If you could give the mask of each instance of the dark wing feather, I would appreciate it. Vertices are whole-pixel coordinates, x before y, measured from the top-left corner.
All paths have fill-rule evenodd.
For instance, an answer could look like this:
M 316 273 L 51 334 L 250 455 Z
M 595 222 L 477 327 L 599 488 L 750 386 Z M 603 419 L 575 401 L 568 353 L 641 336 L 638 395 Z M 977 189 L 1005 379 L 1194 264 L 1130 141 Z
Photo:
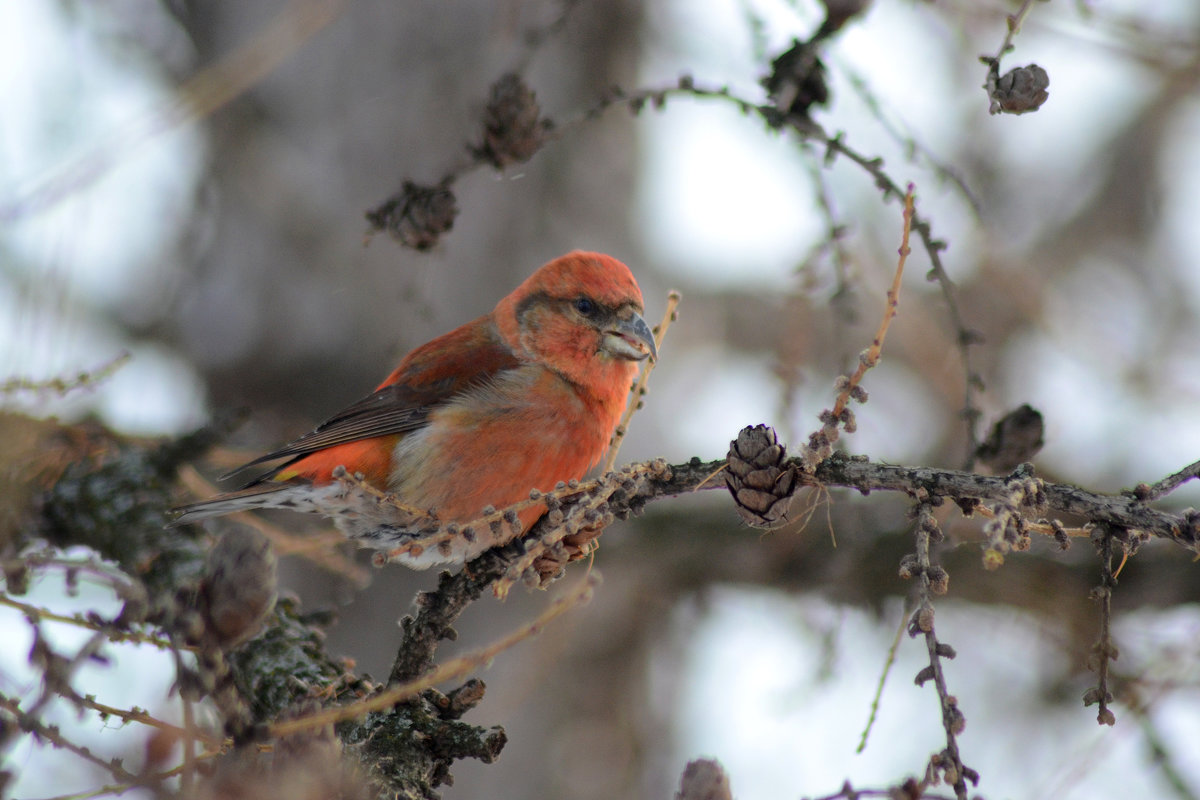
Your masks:
M 370 438 L 409 433 L 423 426 L 431 412 L 465 390 L 483 383 L 503 371 L 519 365 L 518 360 L 496 334 L 489 316 L 485 316 L 433 340 L 411 352 L 375 392 L 329 418 L 312 431 L 283 447 L 251 461 L 222 477 L 229 477 L 251 466 L 288 457 L 295 459 L 332 446 Z
M 421 427 L 432 409 L 439 403 L 428 405 L 407 405 L 400 387 L 390 386 L 379 390 L 350 406 L 324 422 L 313 430 L 283 447 L 247 462 L 221 478 L 226 478 L 249 467 L 287 457 L 301 456 L 344 443 L 375 437 L 408 433 Z

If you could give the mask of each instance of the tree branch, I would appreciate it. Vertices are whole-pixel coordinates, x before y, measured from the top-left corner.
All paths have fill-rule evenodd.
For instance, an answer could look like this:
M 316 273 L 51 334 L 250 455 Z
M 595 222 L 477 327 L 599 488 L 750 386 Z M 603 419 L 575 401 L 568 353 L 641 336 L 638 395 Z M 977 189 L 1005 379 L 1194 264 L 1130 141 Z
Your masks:
M 812 474 L 800 472 L 797 483 L 816 487 L 854 489 L 866 494 L 875 491 L 900 492 L 911 495 L 922 493 L 954 500 L 969 514 L 977 501 L 1007 501 L 1011 492 L 1008 476 L 988 476 L 962 471 L 920 466 L 903 466 L 875 463 L 866 458 L 836 453 L 817 466 Z M 1076 516 L 1091 524 L 1105 524 L 1142 532 L 1153 537 L 1166 539 L 1200 554 L 1200 512 L 1190 509 L 1176 514 L 1155 509 L 1136 497 L 1125 494 L 1106 495 L 1068 484 L 1050 483 L 1038 480 L 1040 491 L 1023 512 L 1028 515 L 1041 517 L 1053 513 Z M 693 491 L 724 488 L 722 483 L 705 482 L 725 463 L 721 461 L 702 462 L 695 458 L 690 462 L 667 467 L 669 477 L 649 481 L 646 492 L 616 505 L 616 509 L 666 496 L 675 496 Z M 793 458 L 788 462 L 800 468 L 800 459 Z

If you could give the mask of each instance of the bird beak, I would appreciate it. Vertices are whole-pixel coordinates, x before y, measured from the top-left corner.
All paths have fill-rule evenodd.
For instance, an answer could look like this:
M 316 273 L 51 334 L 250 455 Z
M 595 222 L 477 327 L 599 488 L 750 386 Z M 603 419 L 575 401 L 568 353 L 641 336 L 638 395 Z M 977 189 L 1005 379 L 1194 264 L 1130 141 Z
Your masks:
M 631 310 L 627 318 L 618 319 L 614 326 L 604 332 L 604 348 L 615 356 L 628 360 L 639 361 L 648 357 L 657 361 L 657 350 L 651 329 L 640 315 Z

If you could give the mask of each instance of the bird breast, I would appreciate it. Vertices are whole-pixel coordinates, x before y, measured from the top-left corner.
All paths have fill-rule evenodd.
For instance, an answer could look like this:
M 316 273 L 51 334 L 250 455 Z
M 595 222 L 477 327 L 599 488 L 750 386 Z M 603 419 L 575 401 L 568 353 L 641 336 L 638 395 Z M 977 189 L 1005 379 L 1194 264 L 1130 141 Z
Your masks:
M 550 369 L 531 363 L 508 371 L 466 391 L 431 413 L 427 426 L 402 438 L 396 446 L 388 489 L 402 502 L 423 509 L 434 509 L 442 522 L 467 522 L 478 517 L 485 506 L 505 507 L 528 497 L 530 490 L 550 491 L 558 482 L 580 477 L 603 456 L 624 405 L 607 403 L 586 393 Z M 539 514 L 521 514 L 523 522 L 528 526 Z

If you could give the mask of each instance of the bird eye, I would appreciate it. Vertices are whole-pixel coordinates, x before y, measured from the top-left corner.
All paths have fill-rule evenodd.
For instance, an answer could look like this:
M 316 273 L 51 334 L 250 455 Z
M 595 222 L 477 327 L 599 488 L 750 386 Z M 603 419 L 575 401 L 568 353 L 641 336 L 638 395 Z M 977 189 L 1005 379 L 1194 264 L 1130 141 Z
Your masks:
M 592 316 L 597 310 L 596 304 L 591 300 L 585 297 L 580 297 L 574 301 L 574 308 L 582 315 L 586 317 Z

